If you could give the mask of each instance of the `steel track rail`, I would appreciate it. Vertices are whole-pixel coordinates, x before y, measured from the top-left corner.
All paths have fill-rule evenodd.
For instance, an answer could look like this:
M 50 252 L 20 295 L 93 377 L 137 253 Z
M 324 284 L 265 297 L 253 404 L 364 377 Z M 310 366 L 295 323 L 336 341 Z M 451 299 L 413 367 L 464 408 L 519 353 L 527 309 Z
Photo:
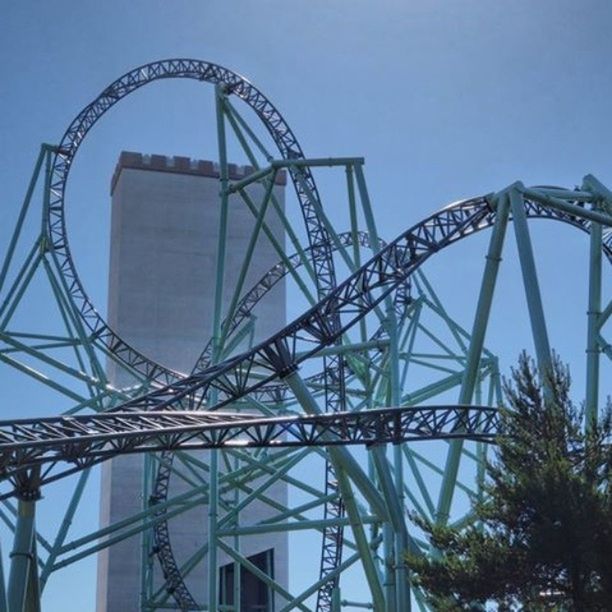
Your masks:
M 18 476 L 25 470 L 45 466 L 36 485 L 41 486 L 118 455 L 166 450 L 305 447 L 310 446 L 368 445 L 458 438 L 492 442 L 498 430 L 498 409 L 484 406 L 436 406 L 389 408 L 329 414 L 269 417 L 240 413 L 193 411 L 146 412 L 124 414 L 114 413 L 0 421 L 0 480 L 10 481 L 14 487 L 13 492 L 0 496 L 20 495 L 23 482 Z M 70 464 L 67 469 L 53 472 L 53 468 L 62 463 Z
M 266 385 L 293 372 L 300 364 L 328 346 L 370 312 L 433 254 L 468 236 L 491 226 L 495 218 L 495 211 L 486 198 L 480 197 L 461 202 L 441 210 L 415 225 L 389 244 L 341 284 L 323 300 L 288 325 L 277 334 L 248 351 L 140 397 L 128 401 L 112 410 L 118 412 L 177 409 L 184 410 L 202 409 L 216 410 L 249 394 L 259 399 L 266 399 Z M 588 230 L 588 223 L 531 202 L 526 202 L 526 210 L 530 216 L 558 219 Z M 332 310 L 341 317 L 341 328 L 329 329 L 325 314 Z M 612 233 L 608 233 L 604 247 L 606 257 L 612 263 Z M 279 393 L 279 385 L 275 385 L 270 399 L 278 402 L 283 400 L 283 394 Z M 207 406 L 205 400 L 214 389 L 218 402 Z M 257 380 L 250 379 L 250 373 L 257 371 Z

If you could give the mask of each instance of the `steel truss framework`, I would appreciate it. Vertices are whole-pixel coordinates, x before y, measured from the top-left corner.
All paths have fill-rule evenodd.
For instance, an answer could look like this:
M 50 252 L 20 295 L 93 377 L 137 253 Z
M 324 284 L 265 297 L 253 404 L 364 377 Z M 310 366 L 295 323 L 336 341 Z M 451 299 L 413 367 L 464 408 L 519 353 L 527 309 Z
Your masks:
M 538 364 L 545 369 L 551 354 L 527 220 L 535 218 L 558 220 L 587 232 L 590 238 L 586 407 L 588 419 L 597 418 L 600 354 L 612 355 L 603 333 L 612 305 L 602 299 L 603 260 L 612 261 L 612 195 L 595 177 L 586 176 L 580 188 L 526 187 L 518 182 L 495 194 L 466 200 L 437 211 L 387 244 L 378 237 L 360 158 L 307 159 L 284 119 L 260 91 L 236 73 L 207 62 L 177 58 L 139 67 L 114 82 L 77 116 L 57 147 L 43 145 L 0 275 L 0 360 L 54 391 L 71 404 L 64 417 L 0 422 L 0 473 L 9 487 L 2 498 L 17 494 L 17 507 L 7 498 L 0 517 L 15 532 L 8 593 L 0 592 L 0 610 L 38 609 L 40 593 L 53 572 L 138 533 L 142 539 L 141 609 L 239 609 L 219 602 L 218 559 L 221 552 L 233 560 L 236 576 L 246 569 L 266 583 L 283 610 L 311 610 L 313 596 L 317 610 L 339 610 L 344 604 L 387 611 L 426 607 L 418 591 L 411 591 L 401 555 L 409 547 L 427 553 L 427 546 L 406 527 L 406 506 L 433 522 L 462 524 L 471 519 L 456 499 L 479 497 L 486 444 L 496 428 L 495 410 L 471 404 L 499 404 L 499 372 L 495 356 L 483 346 L 508 222 L 513 221 Z M 69 171 L 81 143 L 94 124 L 120 99 L 150 82 L 171 78 L 189 78 L 214 84 L 220 169 L 221 209 L 212 336 L 189 376 L 182 376 L 148 359 L 119 337 L 96 311 L 79 278 L 68 243 L 64 202 Z M 69 526 L 79 507 L 91 466 L 114 455 L 146 451 L 142 513 L 69 541 Z M 469 334 L 449 316 L 420 268 L 431 255 L 488 227 L 492 230 L 473 326 Z M 323 541 L 318 576 L 299 593 L 292 593 L 241 555 L 240 542 L 252 534 L 313 529 Z M 255 227 L 231 303 L 224 309 L 222 299 L 229 195 L 237 194 L 255 217 Z M 257 306 L 280 280 L 290 280 L 308 305 L 306 311 L 274 336 L 253 345 Z M 47 333 L 17 330 L 14 316 L 28 296 L 29 286 L 41 269 L 49 285 L 63 331 Z M 50 538 L 35 528 L 34 509 L 41 485 L 79 472 L 60 528 Z M 345 171 L 349 231 L 337 232 L 324 209 L 313 176 L 322 165 Z M 172 525 L 187 509 L 207 505 L 209 541 L 190 559 L 177 558 L 172 543 Z M 280 169 L 286 169 L 294 185 L 305 226 L 305 247 L 275 200 L 271 187 Z M 243 283 L 255 243 L 265 237 L 278 252 L 279 263 L 248 290 Z M 31 201 L 42 176 L 42 227 L 29 251 L 19 251 Z M 349 603 L 341 597 L 341 575 L 360 563 L 371 600 Z M 256 172 L 239 181 L 230 182 L 226 148 L 230 131 Z M 323 487 L 301 482 L 290 471 L 301 462 L 323 457 Z M 232 97 L 244 101 L 261 121 L 280 158 L 274 159 L 261 136 L 230 103 Z M 268 495 L 269 486 L 281 481 L 309 499 L 297 505 L 278 506 Z M 255 526 L 242 523 L 254 499 L 275 509 L 274 519 Z M 288 256 L 268 227 L 269 211 L 280 217 L 295 253 Z M 194 593 L 191 576 L 206 557 L 208 592 L 204 602 Z M 425 455 L 408 441 L 440 438 L 444 460 Z M 107 377 L 104 358 L 130 375 L 133 385 L 117 388 Z M 459 406 L 426 406 L 457 388 Z M 192 490 L 173 496 L 170 478 L 192 482 Z M 256 182 L 265 186 L 262 202 L 253 201 L 246 188 Z M 366 444 L 367 462 L 358 461 L 347 446 Z M 204 462 L 183 451 L 194 447 L 212 449 Z M 419 367 L 437 375 L 421 384 L 413 372 Z M 338 283 L 338 263 L 347 278 Z M 164 579 L 153 569 L 156 557 Z M 316 508 L 323 518 L 311 518 Z
M 165 450 L 290 447 L 398 444 L 405 442 L 457 438 L 493 442 L 498 428 L 498 412 L 496 408 L 480 406 L 428 406 L 300 416 L 263 417 L 241 413 L 185 411 L 127 413 L 114 412 L 89 415 L 14 420 L 0 422 L 0 478 L 15 483 L 15 491 L 6 495 L 28 496 L 28 489 L 19 489 L 28 481 L 29 473 L 36 471 L 36 483 L 38 487 L 120 454 L 150 452 Z M 56 470 L 60 463 L 68 463 L 68 468 Z

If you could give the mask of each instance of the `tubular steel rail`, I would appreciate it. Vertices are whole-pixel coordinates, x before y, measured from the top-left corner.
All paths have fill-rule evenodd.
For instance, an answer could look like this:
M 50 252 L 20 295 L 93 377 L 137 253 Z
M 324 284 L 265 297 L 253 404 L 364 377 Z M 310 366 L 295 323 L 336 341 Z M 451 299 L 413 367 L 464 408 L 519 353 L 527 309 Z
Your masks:
M 14 491 L 2 494 L 0 498 L 23 494 L 24 480 L 19 478 L 20 473 L 44 465 L 35 484 L 40 486 L 121 454 L 173 450 L 248 448 L 275 448 L 319 446 L 397 444 L 402 442 L 458 438 L 492 442 L 498 430 L 498 409 L 484 406 L 427 406 L 378 409 L 359 412 L 324 414 L 313 416 L 283 416 L 267 418 L 242 413 L 187 411 L 153 412 L 120 414 L 115 412 L 102 414 L 0 421 L 0 480 L 8 480 L 15 486 Z M 61 463 L 69 466 L 59 471 L 52 471 Z
M 300 364 L 335 342 L 338 338 L 378 305 L 431 255 L 469 235 L 491 226 L 495 218 L 495 209 L 487 198 L 481 197 L 464 201 L 441 210 L 411 228 L 384 248 L 356 272 L 340 284 L 325 298 L 274 336 L 242 354 L 179 380 L 139 398 L 128 401 L 115 409 L 122 412 L 177 409 L 182 410 L 202 409 L 206 399 L 214 391 L 218 401 L 206 405 L 207 410 L 218 409 L 248 394 L 262 400 L 266 398 L 266 385 L 279 377 L 283 378 L 295 371 Z M 588 230 L 588 222 L 583 218 L 550 209 L 534 201 L 526 201 L 526 212 L 531 216 L 557 219 Z M 337 329 L 329 328 L 326 316 L 331 311 L 340 317 L 341 327 Z M 606 235 L 604 251 L 608 260 L 612 263 L 612 231 Z M 282 400 L 275 386 L 275 393 L 270 399 L 276 401 Z M 256 370 L 259 375 L 255 381 L 250 375 Z

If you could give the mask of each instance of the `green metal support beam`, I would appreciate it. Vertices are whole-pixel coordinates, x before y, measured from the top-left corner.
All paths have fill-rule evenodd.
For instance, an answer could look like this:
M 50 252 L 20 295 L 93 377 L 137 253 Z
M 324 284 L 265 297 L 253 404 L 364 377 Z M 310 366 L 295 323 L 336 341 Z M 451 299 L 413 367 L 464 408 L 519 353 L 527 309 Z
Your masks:
M 37 573 L 37 560 L 35 556 L 34 536 L 35 528 L 35 508 L 36 502 L 32 500 L 24 500 L 20 499 L 18 505 L 18 515 L 13 549 L 11 555 L 11 564 L 8 587 L 8 600 L 9 612 L 26 612 L 33 604 L 32 599 L 38 595 L 37 580 L 32 579 L 32 572 Z
M 511 205 L 513 224 L 523 279 L 537 361 L 539 369 L 542 374 L 548 371 L 551 366 L 551 353 L 549 340 L 536 267 L 534 253 L 526 216 L 523 198 L 518 188 L 511 188 L 509 194 Z
M 468 358 L 462 381 L 459 397 L 459 404 L 467 404 L 471 403 L 478 376 L 478 371 L 484 343 L 503 246 L 509 214 L 510 203 L 508 193 L 502 192 L 497 199 L 497 214 L 490 241 L 486 261 L 468 352 Z M 453 441 L 450 445 L 444 471 L 444 475 L 436 512 L 436 523 L 442 525 L 446 525 L 448 521 L 458 472 L 462 448 L 462 441 Z

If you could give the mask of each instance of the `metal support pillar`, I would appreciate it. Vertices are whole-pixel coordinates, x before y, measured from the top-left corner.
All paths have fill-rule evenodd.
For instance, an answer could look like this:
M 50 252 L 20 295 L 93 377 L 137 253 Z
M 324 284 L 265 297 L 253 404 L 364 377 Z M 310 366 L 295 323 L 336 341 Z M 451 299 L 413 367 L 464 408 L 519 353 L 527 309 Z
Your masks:
M 6 589 L 6 585 L 4 573 L 4 565 L 1 547 L 0 548 L 0 612 L 8 612 L 7 596 Z
M 493 297 L 505 236 L 509 213 L 509 202 L 507 193 L 503 192 L 498 196 L 497 207 L 497 214 L 490 241 L 471 337 L 459 398 L 459 404 L 469 404 L 472 400 L 477 378 L 480 360 L 483 348 Z M 461 440 L 451 442 L 444 471 L 444 476 L 441 488 L 436 514 L 436 523 L 444 526 L 448 520 L 459 467 L 459 463 L 463 446 Z
M 218 450 L 214 450 L 210 451 L 209 494 L 208 507 L 209 529 L 208 581 L 209 579 L 208 590 L 209 599 L 208 610 L 211 612 L 216 612 L 218 608 L 217 586 L 218 582 L 217 553 L 217 530 L 218 508 L 219 497 L 218 492 L 218 478 L 219 472 L 218 467 Z
M 228 195 L 229 179 L 225 127 L 224 106 L 225 94 L 221 86 L 217 85 L 215 89 L 215 99 L 220 175 L 220 215 L 218 239 L 213 320 L 213 341 L 212 364 L 216 363 L 220 359 L 221 347 L 221 325 L 223 294 L 223 287 L 226 247 L 228 216 Z M 210 450 L 208 523 L 209 535 L 208 574 L 208 611 L 217 612 L 218 604 L 217 587 L 218 583 L 217 550 L 218 478 L 218 450 Z
M 11 554 L 11 564 L 8 589 L 8 612 L 34 612 L 40 610 L 38 579 L 38 571 L 35 547 L 35 502 L 32 498 L 27 500 L 19 499 L 13 550 Z
M 528 308 L 538 366 L 542 375 L 550 369 L 551 363 L 551 353 L 536 268 L 532 244 L 527 223 L 523 197 L 518 189 L 512 188 L 509 193 L 511 205 L 513 222 Z
M 400 445 L 394 445 L 393 450 L 393 460 L 395 480 L 395 487 L 393 499 L 397 507 L 399 524 L 396 529 L 395 536 L 395 555 L 394 564 L 396 575 L 397 602 L 398 609 L 410 612 L 411 608 L 410 588 L 408 574 L 404 559 L 405 552 L 408 548 L 408 533 L 405 518 L 403 459 L 403 454 Z M 401 389 L 398 327 L 396 314 L 392 304 L 387 305 L 387 321 L 389 338 L 391 403 L 392 406 L 401 406 Z
M 599 334 L 602 326 L 609 315 L 608 311 L 602 313 L 602 269 L 603 225 L 593 220 L 590 227 L 589 285 L 588 296 L 588 314 L 586 380 L 586 398 L 585 405 L 586 427 L 596 422 L 598 414 L 599 384 L 600 354 L 602 350 Z M 609 210 L 612 199 L 612 193 L 592 175 L 586 175 L 583 180 L 583 188 L 594 194 L 596 199 L 593 207 L 597 213 L 601 214 L 605 213 L 604 207 L 607 203 Z
M 332 593 L 331 612 L 340 612 L 341 608 L 341 591 L 339 587 L 335 587 Z
M 586 390 L 585 413 L 587 427 L 596 422 L 598 413 L 600 355 L 601 351 L 599 341 L 600 321 L 602 304 L 601 300 L 602 288 L 602 225 L 592 221 L 590 234 L 589 281 L 587 317 L 588 321 L 586 356 Z

